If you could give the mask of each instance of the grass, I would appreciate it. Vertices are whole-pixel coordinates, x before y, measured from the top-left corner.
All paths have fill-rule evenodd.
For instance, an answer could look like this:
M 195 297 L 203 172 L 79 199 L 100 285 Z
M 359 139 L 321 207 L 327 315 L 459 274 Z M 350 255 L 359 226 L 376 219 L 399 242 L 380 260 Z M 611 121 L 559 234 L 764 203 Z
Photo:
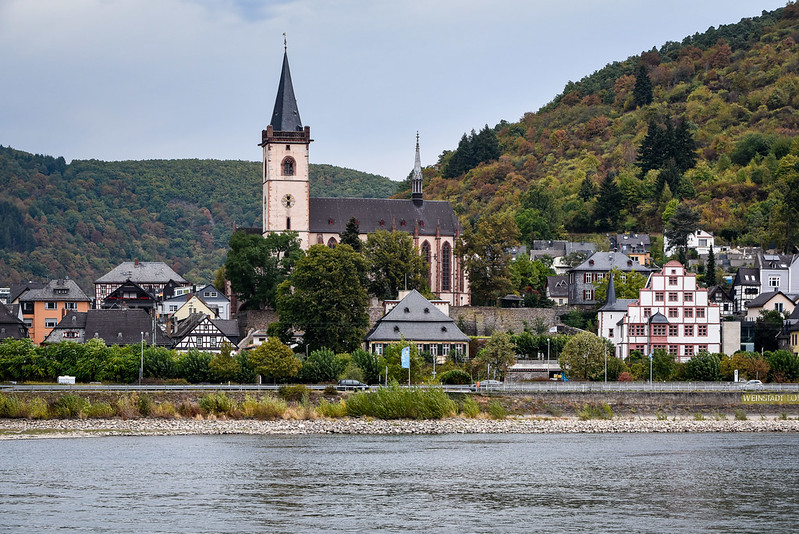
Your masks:
M 587 403 L 576 411 L 577 415 L 581 420 L 600 419 L 612 419 L 613 415 L 612 408 L 606 403 Z
M 405 389 L 395 384 L 387 388 L 381 388 L 373 392 L 360 392 L 352 395 L 346 400 L 347 415 L 354 417 L 368 416 L 383 419 L 441 419 L 455 414 L 457 410 L 456 405 L 441 388 L 419 389 L 415 388 Z

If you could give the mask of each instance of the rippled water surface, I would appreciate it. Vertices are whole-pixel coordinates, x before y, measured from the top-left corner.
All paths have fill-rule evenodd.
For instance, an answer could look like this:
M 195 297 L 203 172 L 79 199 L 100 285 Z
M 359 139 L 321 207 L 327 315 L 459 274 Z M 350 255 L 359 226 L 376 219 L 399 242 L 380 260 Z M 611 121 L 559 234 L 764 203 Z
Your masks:
M 795 497 L 799 482 L 799 436 L 792 434 L 560 434 L 552 435 L 338 436 L 224 436 L 134 437 L 8 441 L 0 442 L 0 532 L 84 531 L 89 532 L 311 532 L 327 530 L 359 531 L 514 532 L 700 532 L 795 532 L 799 518 Z

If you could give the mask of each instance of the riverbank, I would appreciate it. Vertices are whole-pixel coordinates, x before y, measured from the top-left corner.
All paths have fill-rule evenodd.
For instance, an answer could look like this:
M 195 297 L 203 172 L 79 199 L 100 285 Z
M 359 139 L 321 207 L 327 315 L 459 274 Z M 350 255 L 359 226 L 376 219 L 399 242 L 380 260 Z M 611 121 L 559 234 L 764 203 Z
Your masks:
M 29 420 L 17 419 L 0 419 L 0 440 L 116 436 L 191 435 L 216 435 L 233 434 L 256 435 L 341 434 L 402 435 L 427 434 L 522 434 L 561 433 L 615 433 L 754 432 L 799 432 L 799 420 L 768 417 L 750 420 L 698 420 L 685 418 L 663 419 L 644 417 L 618 417 L 606 420 L 585 420 L 567 418 L 513 418 L 502 420 L 456 418 L 424 421 L 357 419 L 274 420 L 270 421 L 245 420 L 183 419 L 130 419 Z

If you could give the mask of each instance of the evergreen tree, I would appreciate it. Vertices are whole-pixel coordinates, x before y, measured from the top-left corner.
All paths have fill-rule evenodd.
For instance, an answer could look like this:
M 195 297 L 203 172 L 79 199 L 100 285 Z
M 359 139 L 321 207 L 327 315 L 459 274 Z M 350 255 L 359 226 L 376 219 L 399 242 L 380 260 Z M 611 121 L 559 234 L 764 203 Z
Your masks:
M 705 271 L 705 283 L 706 287 L 711 287 L 717 285 L 716 270 L 716 264 L 714 252 L 711 245 L 708 255 Z
M 683 202 L 676 207 L 674 212 L 666 224 L 664 231 L 664 235 L 668 240 L 670 244 L 670 248 L 677 247 L 682 263 L 685 263 L 685 258 L 687 254 L 687 246 L 688 236 L 693 233 L 698 229 L 700 217 L 698 212 Z
M 339 234 L 341 244 L 346 244 L 352 247 L 357 252 L 361 251 L 363 243 L 359 237 L 360 232 L 359 227 L 359 223 L 353 216 L 348 222 L 344 231 Z
M 653 102 L 653 89 L 652 84 L 647 72 L 646 68 L 642 63 L 637 71 L 635 84 L 633 92 L 633 100 L 637 108 L 638 107 L 642 107 Z
M 618 186 L 615 182 L 615 175 L 612 171 L 607 173 L 601 184 L 596 203 L 594 212 L 594 216 L 598 230 L 603 231 L 614 230 L 618 223 L 621 206 L 621 195 Z
M 587 202 L 593 199 L 596 193 L 595 192 L 594 185 L 589 176 L 586 176 L 582 182 L 578 196 L 585 202 Z

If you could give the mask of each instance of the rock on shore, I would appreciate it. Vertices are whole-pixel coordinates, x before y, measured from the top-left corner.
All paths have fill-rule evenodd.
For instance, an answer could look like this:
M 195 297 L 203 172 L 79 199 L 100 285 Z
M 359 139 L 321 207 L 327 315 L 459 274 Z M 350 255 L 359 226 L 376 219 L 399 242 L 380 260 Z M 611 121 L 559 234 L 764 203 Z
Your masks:
M 608 420 L 581 420 L 574 418 L 526 418 L 498 420 L 456 418 L 440 420 L 383 420 L 342 418 L 336 419 L 259 421 L 249 420 L 138 419 L 35 420 L 0 419 L 0 439 L 18 439 L 111 436 L 200 435 L 240 434 L 253 435 L 346 434 L 401 435 L 405 434 L 556 433 L 641 433 L 664 432 L 799 432 L 799 420 L 768 419 L 752 420 L 704 420 L 682 419 L 660 420 L 653 418 L 616 418 Z

